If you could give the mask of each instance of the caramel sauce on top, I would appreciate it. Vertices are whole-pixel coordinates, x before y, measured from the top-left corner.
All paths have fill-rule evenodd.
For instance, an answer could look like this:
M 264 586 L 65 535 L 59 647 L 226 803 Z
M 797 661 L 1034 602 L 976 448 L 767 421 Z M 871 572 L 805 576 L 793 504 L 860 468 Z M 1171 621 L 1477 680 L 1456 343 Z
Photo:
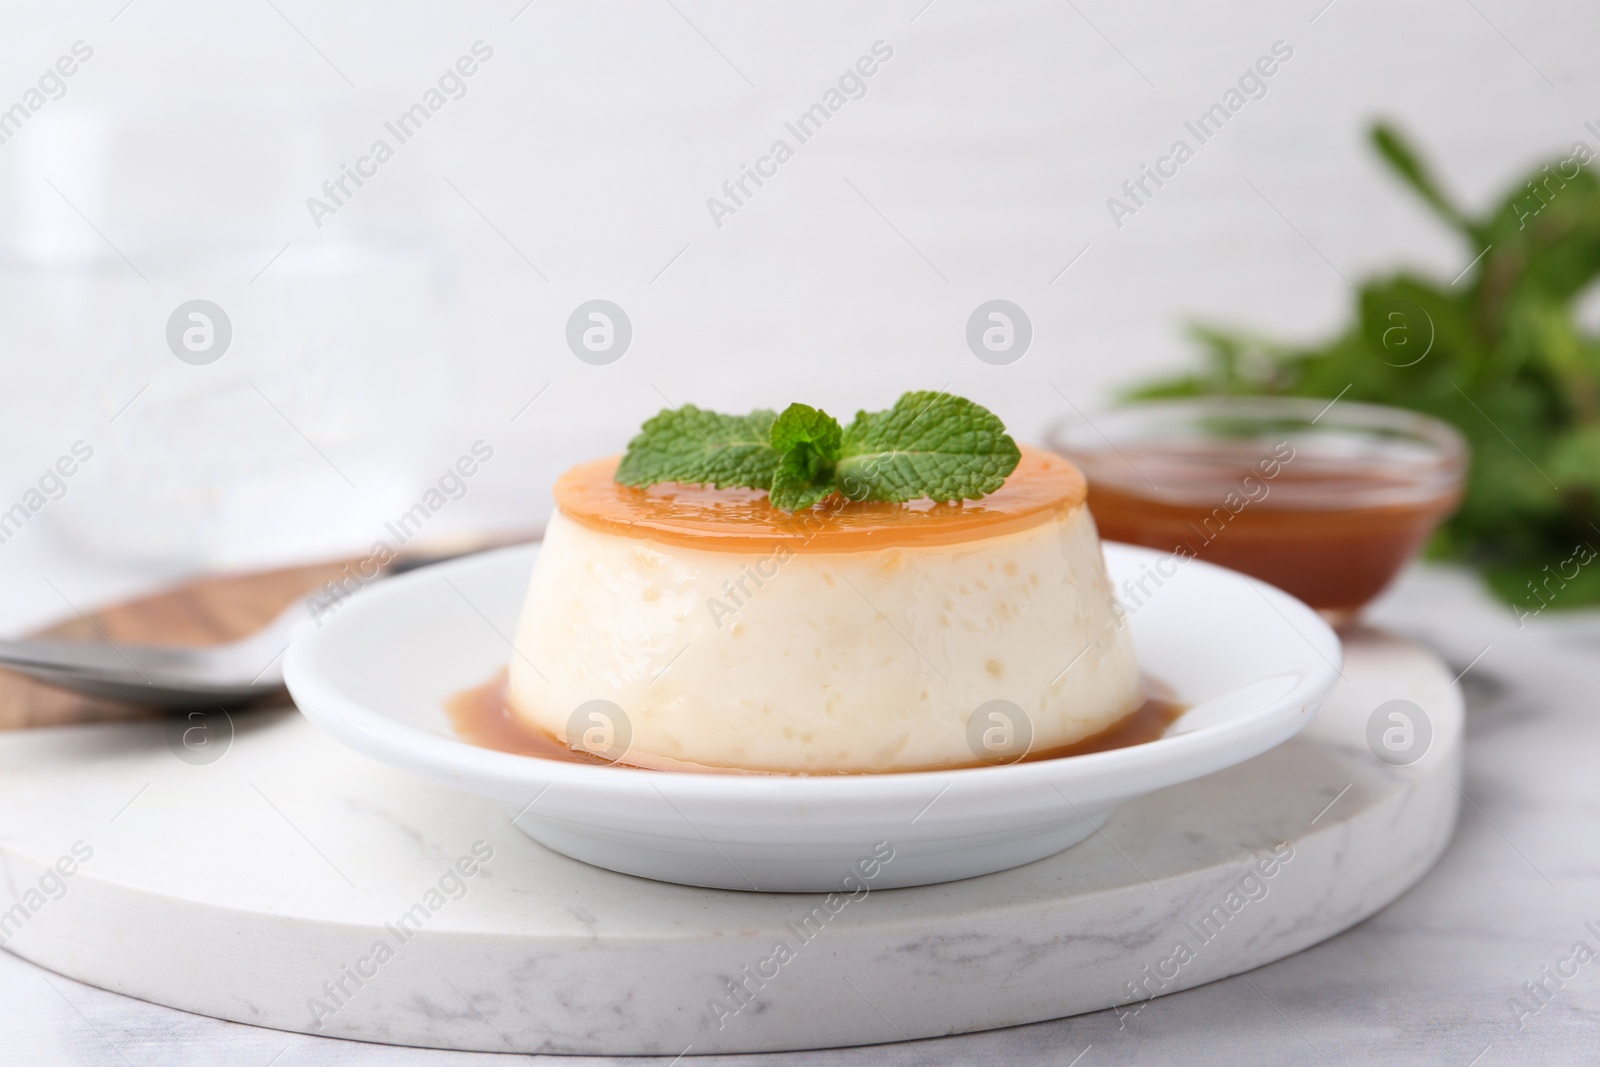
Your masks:
M 950 504 L 924 500 L 901 503 L 851 502 L 835 496 L 806 511 L 789 514 L 771 506 L 765 491 L 662 483 L 645 488 L 626 487 L 613 480 L 619 456 L 594 461 L 569 469 L 554 485 L 555 502 L 566 517 L 593 530 L 706 550 L 766 551 L 776 542 L 802 542 L 809 551 L 857 551 L 877 548 L 953 544 L 1029 528 L 1071 511 L 1086 500 L 1086 480 L 1073 463 L 1052 453 L 1025 447 L 1018 465 L 999 490 L 978 500 Z
M 690 773 L 753 775 L 806 776 L 798 772 L 759 771 L 704 765 L 630 751 L 615 762 L 570 744 L 520 719 L 512 710 L 507 695 L 508 673 L 504 668 L 487 682 L 454 695 L 445 706 L 458 738 L 475 746 L 524 756 L 580 764 Z M 1146 698 L 1141 706 L 1103 731 L 1071 744 L 1027 753 L 1018 763 L 1057 759 L 1133 746 L 1158 740 L 1188 707 L 1179 703 L 1159 683 L 1147 678 L 1145 682 Z M 905 768 L 887 772 L 834 772 L 840 774 L 897 773 L 985 766 L 980 760 L 938 766 Z

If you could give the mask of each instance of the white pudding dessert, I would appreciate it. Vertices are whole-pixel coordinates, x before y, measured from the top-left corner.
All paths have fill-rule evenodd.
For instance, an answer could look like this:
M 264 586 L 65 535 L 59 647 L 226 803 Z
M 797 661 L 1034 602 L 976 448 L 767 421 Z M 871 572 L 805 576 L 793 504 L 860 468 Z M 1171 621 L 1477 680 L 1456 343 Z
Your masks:
M 573 468 L 556 483 L 556 505 L 529 586 L 510 665 L 508 698 L 519 721 L 582 749 L 588 707 L 615 706 L 603 724 L 627 763 L 814 774 L 906 771 L 1001 762 L 1068 746 L 1103 732 L 1139 707 L 1143 698 L 1129 633 L 1119 622 L 1080 472 L 1065 459 L 1027 448 L 1000 490 L 967 503 L 849 503 L 836 498 L 792 515 L 772 507 L 764 492 L 665 484 L 633 489 L 614 481 L 615 457 Z

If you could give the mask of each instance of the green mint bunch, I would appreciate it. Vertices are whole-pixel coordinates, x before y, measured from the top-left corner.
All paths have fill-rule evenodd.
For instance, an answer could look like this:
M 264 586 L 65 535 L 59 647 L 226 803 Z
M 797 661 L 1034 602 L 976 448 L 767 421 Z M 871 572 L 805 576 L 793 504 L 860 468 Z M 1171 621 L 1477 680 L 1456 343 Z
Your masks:
M 621 484 L 638 487 L 668 482 L 766 490 L 774 506 L 789 513 L 809 508 L 836 494 L 851 501 L 902 502 L 924 498 L 946 503 L 979 498 L 997 490 L 1020 461 L 1020 452 L 997 415 L 968 400 L 940 392 L 907 392 L 887 412 L 859 412 L 848 427 L 819 409 L 795 402 L 780 414 L 764 409 L 742 416 L 719 414 L 688 405 L 663 411 L 648 420 L 630 444 L 614 478 Z
M 1480 570 L 1493 591 L 1521 613 L 1600 604 L 1600 566 L 1585 562 L 1600 543 L 1600 334 L 1586 318 L 1589 297 L 1600 284 L 1600 175 L 1595 172 L 1596 145 L 1585 139 L 1513 183 L 1503 196 L 1474 213 L 1455 203 L 1419 153 L 1393 127 L 1378 125 L 1370 133 L 1376 152 L 1460 241 L 1465 269 L 1453 279 L 1430 278 L 1408 270 L 1374 276 L 1359 284 L 1347 326 L 1324 340 L 1280 342 L 1233 330 L 1203 327 L 1196 334 L 1209 352 L 1206 369 L 1144 386 L 1134 396 L 1281 395 L 1370 402 L 1409 408 L 1456 424 L 1471 444 L 1472 462 L 1462 506 L 1431 543 L 1431 555 L 1460 560 Z

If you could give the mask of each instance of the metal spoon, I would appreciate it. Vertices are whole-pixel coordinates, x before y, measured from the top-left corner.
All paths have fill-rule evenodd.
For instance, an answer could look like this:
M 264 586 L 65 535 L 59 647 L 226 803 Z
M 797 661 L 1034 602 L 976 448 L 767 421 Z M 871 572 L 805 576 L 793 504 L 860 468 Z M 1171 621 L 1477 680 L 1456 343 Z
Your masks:
M 53 639 L 0 640 L 0 666 L 58 688 L 142 706 L 175 709 L 202 707 L 243 707 L 282 694 L 282 659 L 295 629 L 328 608 L 314 595 L 291 605 L 264 628 L 247 637 L 230 643 L 196 648 L 117 644 L 109 641 L 95 643 Z M 396 558 L 373 580 L 529 537 L 523 537 L 475 545 L 471 550 Z
M 294 628 L 313 619 L 311 598 L 294 603 L 260 631 L 236 642 L 197 648 L 152 646 L 48 639 L 0 640 L 0 666 L 58 688 L 143 706 L 179 709 L 199 707 L 239 707 L 260 702 L 282 691 L 281 661 Z

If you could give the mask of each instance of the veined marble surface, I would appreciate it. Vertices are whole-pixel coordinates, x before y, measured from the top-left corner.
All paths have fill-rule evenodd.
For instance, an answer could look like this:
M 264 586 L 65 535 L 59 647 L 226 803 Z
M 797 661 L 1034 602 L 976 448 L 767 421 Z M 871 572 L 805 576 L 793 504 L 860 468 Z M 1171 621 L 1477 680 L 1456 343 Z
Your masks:
M 1385 905 L 1427 871 L 1449 839 L 1458 805 L 1461 711 L 1446 667 L 1406 642 L 1365 634 L 1349 642 L 1345 677 L 1322 716 L 1299 738 L 1242 766 L 1126 804 L 1098 837 L 1055 857 L 999 875 L 919 889 L 875 892 L 823 912 L 822 896 L 725 893 L 649 882 L 583 866 L 521 838 L 501 805 L 419 782 L 341 749 L 290 713 L 241 716 L 230 748 L 211 764 L 175 760 L 161 723 L 79 728 L 0 737 L 0 809 L 10 827 L 0 840 L 7 896 L 25 909 L 0 914 L 12 951 L 109 989 L 223 1018 L 321 1035 L 475 1050 L 697 1054 L 869 1043 L 1006 1026 L 1111 1007 L 1120 1028 L 1138 1028 L 1169 993 L 1254 968 L 1326 939 Z M 1367 719 L 1379 703 L 1413 699 L 1432 720 L 1433 744 L 1421 762 L 1399 770 L 1380 763 L 1366 747 Z

